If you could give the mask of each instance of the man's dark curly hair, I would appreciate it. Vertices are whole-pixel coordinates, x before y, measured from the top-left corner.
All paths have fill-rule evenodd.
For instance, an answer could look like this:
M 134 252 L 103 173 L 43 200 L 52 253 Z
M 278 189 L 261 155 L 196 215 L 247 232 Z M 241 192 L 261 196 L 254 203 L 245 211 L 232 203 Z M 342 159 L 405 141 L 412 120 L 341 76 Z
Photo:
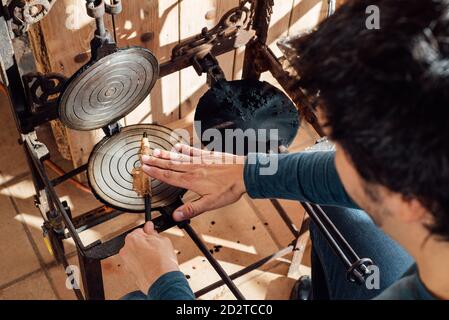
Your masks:
M 340 7 L 335 14 L 320 24 L 316 31 L 291 43 L 298 55 L 290 61 L 300 76 L 301 87 L 310 94 L 318 94 L 332 138 L 342 146 L 360 175 L 369 183 L 382 185 L 392 191 L 402 194 L 405 199 L 416 199 L 433 214 L 434 220 L 429 227 L 430 231 L 445 240 L 449 240 L 449 0 L 353 0 Z M 380 13 L 380 30 L 369 30 L 366 26 L 366 7 L 376 4 Z

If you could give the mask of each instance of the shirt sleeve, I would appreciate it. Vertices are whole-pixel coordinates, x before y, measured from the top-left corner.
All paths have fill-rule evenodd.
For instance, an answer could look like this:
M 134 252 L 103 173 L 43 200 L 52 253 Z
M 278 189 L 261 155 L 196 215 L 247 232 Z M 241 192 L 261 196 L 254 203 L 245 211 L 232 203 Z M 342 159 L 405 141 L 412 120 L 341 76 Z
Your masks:
M 165 274 L 158 278 L 154 284 L 149 288 L 147 298 L 149 300 L 195 300 L 195 296 L 188 283 L 183 273 L 179 271 L 172 271 Z
M 343 186 L 336 170 L 334 161 L 335 151 L 320 151 L 318 152 L 307 152 L 287 154 L 258 154 L 254 153 L 247 156 L 244 169 L 244 180 L 248 195 L 252 198 L 274 198 L 295 200 L 323 205 L 329 205 L 346 207 L 351 208 L 359 208 L 347 194 Z

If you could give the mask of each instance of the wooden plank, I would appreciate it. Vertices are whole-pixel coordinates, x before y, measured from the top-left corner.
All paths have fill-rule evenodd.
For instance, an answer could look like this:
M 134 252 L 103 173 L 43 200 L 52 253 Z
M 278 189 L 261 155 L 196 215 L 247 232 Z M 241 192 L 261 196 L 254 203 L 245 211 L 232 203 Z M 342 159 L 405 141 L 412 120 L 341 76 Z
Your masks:
M 295 279 L 299 279 L 303 274 L 302 268 L 301 267 L 303 264 L 303 260 L 306 252 L 307 246 L 310 240 L 310 236 L 309 231 L 307 231 L 297 239 L 296 245 L 296 249 L 294 252 L 287 276 L 290 278 Z
M 178 0 L 153 0 L 151 1 L 137 0 L 129 1 L 123 2 L 123 9 L 122 13 L 115 17 L 115 23 L 117 42 L 120 47 L 129 46 L 141 46 L 146 48 L 153 52 L 160 63 L 169 60 L 172 48 L 179 42 L 179 26 L 178 21 L 179 17 Z M 179 71 L 158 80 L 151 92 L 150 97 L 143 102 L 138 108 L 125 117 L 125 124 L 127 125 L 145 122 L 150 122 L 163 124 L 174 121 L 179 118 Z
M 295 0 L 274 0 L 273 12 L 271 18 L 269 30 L 268 32 L 267 43 L 272 51 L 278 56 L 282 54 L 281 53 L 276 44 L 279 38 L 287 36 L 291 17 L 293 2 Z
M 310 223 L 308 215 L 304 213 L 304 215 L 300 231 L 300 236 L 296 240 L 295 248 L 293 254 L 287 277 L 295 279 L 299 279 L 302 274 L 302 270 L 301 266 L 303 263 L 303 259 L 307 249 L 307 245 L 310 241 L 309 223 Z
M 221 16 L 231 8 L 238 6 L 239 0 L 206 0 L 202 1 L 200 6 L 196 0 L 183 0 L 180 4 L 180 32 L 181 40 L 200 33 L 203 27 L 211 28 L 217 24 Z M 183 117 L 195 109 L 199 99 L 208 89 L 206 82 L 206 75 L 198 76 L 192 66 L 181 71 L 180 81 L 181 83 L 180 91 L 181 103 L 181 117 Z M 232 80 L 234 61 L 234 52 L 229 52 L 217 58 L 227 78 Z
M 285 1 L 274 1 L 274 5 L 270 23 L 270 27 L 268 32 L 267 43 L 269 47 L 277 56 L 283 55 L 275 43 L 279 40 L 279 38 L 287 36 L 288 33 L 292 10 L 293 0 Z M 270 72 L 266 72 L 261 75 L 260 80 L 268 82 L 275 86 L 284 91 L 276 79 L 272 76 Z
M 316 26 L 321 21 L 326 18 L 328 4 L 327 0 L 294 0 L 294 5 L 292 13 L 291 23 L 289 29 L 289 35 L 296 34 L 312 28 Z

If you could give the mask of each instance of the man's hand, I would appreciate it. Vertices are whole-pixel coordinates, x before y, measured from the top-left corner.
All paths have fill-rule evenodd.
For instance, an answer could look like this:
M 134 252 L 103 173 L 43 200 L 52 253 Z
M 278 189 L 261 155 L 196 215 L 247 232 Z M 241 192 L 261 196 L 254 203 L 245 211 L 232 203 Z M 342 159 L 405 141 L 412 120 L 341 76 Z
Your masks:
M 163 150 L 154 150 L 152 157 L 143 156 L 142 159 L 144 163 L 142 167 L 145 173 L 152 177 L 168 184 L 190 190 L 202 196 L 199 200 L 193 202 L 187 203 L 176 209 L 173 215 L 174 220 L 179 221 L 191 218 L 204 212 L 226 206 L 235 202 L 245 193 L 245 188 L 243 176 L 244 164 L 244 157 L 224 153 L 205 151 L 185 145 L 179 144 L 175 146 L 175 152 L 171 152 Z
M 134 276 L 138 288 L 146 295 L 150 287 L 159 277 L 166 273 L 173 271 L 179 271 L 177 258 L 171 242 L 168 238 L 160 236 L 154 229 L 154 224 L 150 221 L 145 224 L 143 228 L 135 230 L 126 236 L 124 247 L 120 250 L 119 254 L 122 259 L 125 269 Z

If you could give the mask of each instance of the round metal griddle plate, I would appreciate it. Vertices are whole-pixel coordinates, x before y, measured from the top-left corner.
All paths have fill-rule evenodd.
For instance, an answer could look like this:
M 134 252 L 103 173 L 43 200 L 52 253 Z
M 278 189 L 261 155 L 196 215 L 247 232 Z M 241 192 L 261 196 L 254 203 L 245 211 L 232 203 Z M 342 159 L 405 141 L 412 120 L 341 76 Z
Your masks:
M 62 122 L 70 128 L 78 130 L 91 130 L 100 128 L 125 116 L 137 107 L 148 96 L 158 77 L 158 63 L 151 51 L 138 47 L 133 47 L 126 49 L 122 49 L 83 67 L 71 78 L 61 97 L 59 105 L 59 115 Z
M 125 127 L 118 133 L 110 137 L 103 138 L 95 147 L 90 156 L 87 170 L 89 183 L 94 193 L 98 199 L 107 205 L 120 210 L 130 212 L 144 212 L 144 198 L 137 195 L 133 188 L 133 179 L 131 175 L 133 168 L 140 166 L 139 156 L 141 140 L 146 131 L 150 144 L 152 150 L 156 148 L 170 151 L 177 142 L 185 142 L 171 130 L 162 126 L 149 124 L 139 124 Z M 152 208 L 167 206 L 179 199 L 184 190 L 161 182 L 155 179 L 151 179 L 152 193 Z
M 292 101 L 280 90 L 268 83 L 255 80 L 246 79 L 241 80 L 217 83 L 201 97 L 195 113 L 195 127 L 197 134 L 201 133 L 200 139 L 204 145 L 210 144 L 215 146 L 209 134 L 206 135 L 208 140 L 204 138 L 203 134 L 207 129 L 214 128 L 219 130 L 223 144 L 221 151 L 242 154 L 255 151 L 254 147 L 258 147 L 257 152 L 268 152 L 270 145 L 281 145 L 287 148 L 295 137 L 299 127 L 299 114 Z M 226 138 L 226 129 L 241 129 L 243 133 L 239 140 L 246 138 L 244 147 L 239 149 L 235 146 L 237 139 L 231 140 Z M 255 138 L 248 134 L 245 137 L 245 131 L 249 129 L 255 130 Z M 278 136 L 271 136 L 269 132 L 277 128 Z M 267 150 L 260 150 L 262 146 Z M 226 145 L 232 141 L 232 145 Z M 278 150 L 270 150 L 276 152 Z

